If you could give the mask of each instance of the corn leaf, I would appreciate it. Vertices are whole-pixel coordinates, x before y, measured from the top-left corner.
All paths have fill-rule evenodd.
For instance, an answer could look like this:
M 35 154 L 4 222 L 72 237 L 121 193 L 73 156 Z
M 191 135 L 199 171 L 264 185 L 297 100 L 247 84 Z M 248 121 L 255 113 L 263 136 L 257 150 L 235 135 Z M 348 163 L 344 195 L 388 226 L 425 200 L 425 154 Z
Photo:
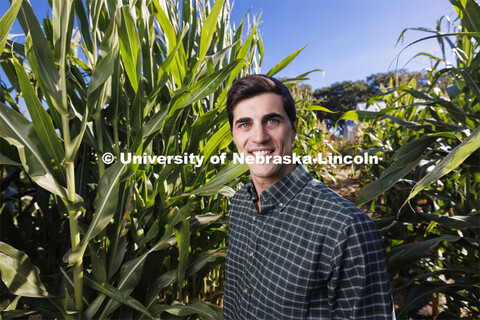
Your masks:
M 431 250 L 435 247 L 442 241 L 454 242 L 459 240 L 461 237 L 446 234 L 432 239 L 402 245 L 395 247 L 387 253 L 387 263 L 391 271 L 396 270 L 410 264 L 414 263 L 423 258 L 427 256 Z
M 357 206 L 365 203 L 373 199 L 390 188 L 415 167 L 418 165 L 423 158 L 424 151 L 436 140 L 436 137 L 430 137 L 426 136 L 408 143 L 396 151 L 393 157 L 394 162 L 383 172 L 379 179 L 376 180 L 369 184 L 361 190 L 355 203 Z
M 90 240 L 103 230 L 110 222 L 115 212 L 117 205 L 119 193 L 119 180 L 125 170 L 126 165 L 120 162 L 117 162 L 106 170 L 104 174 L 100 180 L 98 185 L 97 198 L 95 199 L 94 206 L 96 210 L 95 215 L 79 245 L 77 250 L 71 253 L 68 258 L 69 263 L 73 264 L 81 258 Z
M 205 161 L 209 161 L 210 157 L 214 154 L 213 153 L 220 149 L 220 147 L 223 143 L 224 140 L 228 140 L 229 143 L 231 140 L 231 136 L 229 131 L 229 127 L 230 127 L 228 122 L 225 122 L 215 133 L 208 141 L 204 148 L 203 147 L 202 153 L 205 157 Z M 230 139 L 226 138 L 230 135 Z
M 342 115 L 337 122 L 341 120 L 349 120 L 353 121 L 360 122 L 375 120 L 378 116 L 378 112 L 368 111 L 363 111 L 352 110 L 348 111 L 343 114 Z
M 227 66 L 210 75 L 205 77 L 194 84 L 186 90 L 180 96 L 176 101 L 169 112 L 169 116 L 173 114 L 177 110 L 185 107 L 217 91 L 219 86 L 231 75 L 234 69 L 238 66 L 242 66 L 245 62 L 241 60 L 236 59 Z
M 448 284 L 442 281 L 436 281 L 434 282 L 423 282 L 422 285 L 417 286 L 412 290 L 410 292 L 406 300 L 406 303 L 399 308 L 396 315 L 398 319 L 403 319 L 407 317 L 409 311 L 413 310 L 418 309 L 424 306 L 426 299 L 430 298 L 434 293 L 444 293 L 447 295 L 458 292 L 462 291 L 467 290 L 474 292 L 480 290 L 479 285 L 465 284 Z
M 99 284 L 94 280 L 87 276 L 85 278 L 85 284 L 93 289 L 114 299 L 130 307 L 135 310 L 136 310 L 150 318 L 154 319 L 153 318 L 149 311 L 137 300 L 128 295 L 112 286 L 108 284 Z
M 148 251 L 138 257 L 123 264 L 120 271 L 120 278 L 117 287 L 117 289 L 128 295 L 133 291 L 140 279 L 145 262 L 148 255 L 153 252 L 167 248 L 175 244 L 176 240 L 174 233 L 174 227 L 184 219 L 183 215 L 178 208 L 174 208 L 168 216 L 167 218 L 168 222 L 164 236 Z M 103 319 L 106 315 L 110 314 L 117 309 L 121 304 L 117 301 L 110 300 L 106 305 L 100 317 Z
M 9 32 L 11 28 L 19 10 L 22 3 L 22 0 L 15 0 L 7 11 L 0 20 L 0 52 L 3 52 L 4 49 L 6 44 Z
M 229 197 L 233 196 L 235 192 L 231 187 L 225 185 L 237 178 L 247 171 L 248 169 L 245 165 L 241 164 L 235 164 L 232 162 L 227 165 L 220 170 L 217 175 L 205 184 L 198 188 L 182 196 L 199 195 L 206 196 L 215 195 L 219 193 Z
M 179 291 L 180 299 L 183 299 L 182 291 L 183 283 L 185 276 L 186 268 L 188 261 L 190 243 L 190 239 L 189 224 L 186 220 L 183 220 L 175 226 L 174 231 L 178 247 L 179 252 L 177 270 L 176 274 L 179 287 Z
M 430 172 L 421 180 L 416 184 L 403 205 L 404 205 L 417 194 L 428 186 L 456 168 L 464 162 L 468 156 L 480 148 L 480 126 L 475 131 L 456 147 Z
M 0 268 L 2 280 L 11 292 L 17 295 L 32 297 L 42 298 L 51 296 L 43 284 L 40 279 L 40 273 L 38 268 L 32 264 L 28 256 L 24 253 L 3 242 L 0 242 Z
M 43 188 L 65 199 L 67 198 L 67 193 L 65 188 L 61 186 L 54 176 L 53 169 L 47 156 L 43 154 L 44 150 L 41 142 L 32 124 L 20 114 L 12 110 L 2 103 L 0 103 L 0 128 L 2 128 L 0 135 L 5 139 L 17 147 L 21 162 L 25 170 L 34 181 Z
M 202 61 L 206 54 L 209 47 L 210 47 L 213 36 L 215 33 L 217 22 L 222 8 L 224 4 L 225 0 L 218 0 L 215 1 L 212 9 L 206 19 L 202 28 L 201 33 L 199 53 L 199 60 Z
M 26 72 L 16 59 L 14 59 L 14 63 L 20 87 L 32 120 L 33 125 L 41 143 L 46 152 L 53 161 L 53 168 L 55 176 L 63 186 L 66 182 L 66 177 L 64 169 L 61 166 L 63 160 L 65 156 L 62 145 L 57 135 L 51 118 L 37 97 L 35 92 L 31 85 Z
M 289 55 L 276 65 L 270 70 L 268 71 L 266 75 L 268 76 L 272 76 L 276 74 L 282 70 L 290 64 L 296 57 L 306 46 L 306 45 L 294 52 Z
M 141 65 L 140 61 L 141 57 L 141 43 L 135 26 L 135 22 L 128 6 L 124 6 L 119 9 L 121 13 L 118 16 L 117 22 L 118 26 L 118 37 L 121 57 L 125 67 L 125 71 L 135 92 L 138 91 L 141 69 Z
M 195 314 L 199 315 L 204 319 L 217 320 L 219 316 L 215 310 L 214 310 L 208 305 L 204 302 L 200 301 L 196 301 L 191 304 L 185 305 L 171 305 L 173 306 L 159 304 L 154 306 L 150 309 L 154 316 L 158 316 L 163 313 L 166 312 L 176 316 L 186 316 Z
M 36 79 L 42 83 L 42 89 L 46 91 L 43 93 L 47 96 L 54 107 L 60 114 L 68 115 L 68 111 L 62 103 L 62 96 L 60 84 L 60 77 L 54 61 L 50 47 L 48 43 L 29 2 L 27 1 L 23 1 L 20 11 L 17 17 L 26 35 L 29 35 L 32 43 L 31 48 L 34 51 L 31 51 L 26 48 L 27 58 L 30 63 L 36 66 L 31 68 L 35 72 Z

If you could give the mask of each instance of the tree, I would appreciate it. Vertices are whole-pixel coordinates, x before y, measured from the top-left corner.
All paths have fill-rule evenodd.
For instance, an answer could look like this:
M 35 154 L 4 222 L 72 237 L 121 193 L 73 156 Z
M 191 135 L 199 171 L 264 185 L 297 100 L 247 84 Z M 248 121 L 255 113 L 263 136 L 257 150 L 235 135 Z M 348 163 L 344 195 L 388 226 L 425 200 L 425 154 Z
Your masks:
M 335 83 L 331 86 L 315 90 L 313 94 L 315 99 L 321 100 L 320 105 L 337 113 L 318 112 L 318 118 L 326 123 L 328 129 L 335 126 L 341 115 L 347 111 L 354 110 L 359 102 L 366 102 L 371 98 L 379 94 L 380 90 L 384 88 L 396 87 L 399 83 L 409 83 L 412 79 L 416 79 L 416 83 L 417 87 L 423 89 L 427 87 L 428 83 L 427 74 L 422 72 L 411 72 L 405 69 L 383 73 L 378 73 L 367 76 L 366 80 L 350 81 L 344 81 Z M 338 124 L 338 131 L 342 135 L 345 123 L 342 119 Z
M 369 86 L 365 82 L 360 80 L 355 82 L 349 81 L 338 82 L 328 87 L 315 90 L 313 94 L 315 99 L 321 100 L 321 106 L 325 107 L 337 113 L 332 113 L 318 112 L 318 118 L 326 123 L 328 129 L 329 128 L 333 127 L 343 113 L 350 110 L 355 110 L 358 102 L 365 101 L 371 96 L 371 91 Z M 344 124 L 343 120 L 339 125 L 339 129 L 340 133 L 343 133 Z

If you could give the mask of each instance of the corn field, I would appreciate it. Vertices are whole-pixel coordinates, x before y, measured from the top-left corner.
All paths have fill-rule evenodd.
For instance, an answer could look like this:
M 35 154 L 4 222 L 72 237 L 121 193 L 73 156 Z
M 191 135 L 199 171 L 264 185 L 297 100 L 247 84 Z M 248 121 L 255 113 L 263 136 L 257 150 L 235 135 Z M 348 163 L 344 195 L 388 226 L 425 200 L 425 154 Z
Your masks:
M 0 168 L 1 172 L 0 317 L 4 319 L 38 317 L 42 319 L 221 319 L 225 260 L 228 247 L 228 199 L 249 179 L 246 166 L 227 162 L 214 163 L 206 160 L 223 153 L 230 155 L 235 151 L 225 109 L 226 93 L 234 81 L 244 75 L 261 72 L 273 77 L 291 63 L 304 48 L 298 49 L 265 73 L 261 68 L 264 53 L 258 18 L 247 15 L 237 27 L 230 19 L 232 6 L 229 0 L 206 1 L 176 0 L 86 1 L 50 0 L 52 15 L 40 21 L 27 0 L 14 0 L 0 21 L 0 65 L 7 79 L 2 79 L 0 94 Z M 368 103 L 385 100 L 387 107 L 380 111 L 348 111 L 340 118 L 367 123 L 359 150 L 383 156 L 380 165 L 361 168 L 363 185 L 356 204 L 369 204 L 387 247 L 387 256 L 398 319 L 414 318 L 417 310 L 430 304 L 433 319 L 479 318 L 480 140 L 480 7 L 475 0 L 450 0 L 459 18 L 451 22 L 439 20 L 437 29 L 419 28 L 437 41 L 442 50 L 453 50 L 456 62 L 428 55 L 432 62 L 427 89 L 417 89 L 415 82 L 399 83 L 394 80 Z M 332 152 L 333 147 L 326 144 L 313 112 L 328 111 L 297 86 L 316 68 L 297 77 L 282 80 L 295 94 L 300 120 L 295 152 L 308 154 Z M 181 165 L 173 163 L 152 164 L 119 161 L 126 152 L 139 157 L 200 154 L 206 161 Z M 16 18 L 26 36 L 19 42 L 9 33 Z M 309 167 L 316 178 L 335 176 L 331 168 Z

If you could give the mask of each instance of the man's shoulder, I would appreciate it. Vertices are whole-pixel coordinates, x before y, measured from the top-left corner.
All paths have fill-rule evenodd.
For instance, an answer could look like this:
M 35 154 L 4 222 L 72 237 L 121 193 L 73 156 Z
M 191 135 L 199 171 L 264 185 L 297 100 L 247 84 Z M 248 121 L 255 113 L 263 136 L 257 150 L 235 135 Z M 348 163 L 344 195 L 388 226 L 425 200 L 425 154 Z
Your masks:
M 316 179 L 311 179 L 305 186 L 299 196 L 298 201 L 303 202 L 311 209 L 310 212 L 312 220 L 321 220 L 323 224 L 325 219 L 327 219 L 340 224 L 347 225 L 355 221 L 364 220 L 369 221 L 371 220 L 366 213 L 359 209 L 351 202 L 338 194 L 323 183 Z

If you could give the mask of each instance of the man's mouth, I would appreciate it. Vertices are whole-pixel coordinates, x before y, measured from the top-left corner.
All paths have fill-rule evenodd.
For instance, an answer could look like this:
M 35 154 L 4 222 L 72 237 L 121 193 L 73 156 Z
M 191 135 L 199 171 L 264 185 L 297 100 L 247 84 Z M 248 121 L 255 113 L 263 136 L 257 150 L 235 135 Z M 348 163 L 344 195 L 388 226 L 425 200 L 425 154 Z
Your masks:
M 263 157 L 269 155 L 271 155 L 272 154 L 274 150 L 272 149 L 269 149 L 265 150 L 257 150 L 251 151 L 249 152 L 255 156 L 258 156 Z

